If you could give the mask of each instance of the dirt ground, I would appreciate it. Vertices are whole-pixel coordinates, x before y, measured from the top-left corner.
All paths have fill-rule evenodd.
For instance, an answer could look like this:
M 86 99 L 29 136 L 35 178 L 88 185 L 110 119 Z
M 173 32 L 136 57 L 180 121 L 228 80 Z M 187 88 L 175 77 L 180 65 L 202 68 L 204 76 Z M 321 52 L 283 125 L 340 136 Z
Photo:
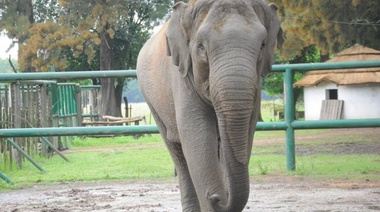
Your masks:
M 53 185 L 35 185 L 34 187 L 0 193 L 0 212 L 43 212 L 100 211 L 105 212 L 118 211 L 151 212 L 170 212 L 181 211 L 180 197 L 178 183 L 175 178 L 171 179 L 142 181 L 126 181 L 84 182 L 64 183 Z M 349 180 L 345 179 L 325 180 L 317 180 L 304 177 L 266 175 L 253 177 L 251 181 L 249 201 L 244 211 L 311 211 L 316 212 L 357 211 L 380 211 L 380 180 Z M 319 148 L 332 154 L 344 154 L 361 153 L 380 154 L 380 129 L 362 129 L 355 131 L 355 134 L 369 135 L 379 139 L 364 141 L 359 145 L 354 142 L 337 143 L 326 148 Z M 340 135 L 352 135 L 352 130 L 340 130 L 330 131 L 320 135 L 306 136 L 297 138 L 304 140 L 325 136 Z M 307 155 L 316 153 L 314 149 L 310 149 L 307 145 L 298 145 L 297 154 Z M 284 141 L 277 139 L 255 141 L 257 145 L 264 145 L 270 143 Z M 89 149 L 85 151 L 99 151 L 94 149 Z
M 164 181 L 138 181 L 116 182 L 88 182 L 66 183 L 55 185 L 37 185 L 32 188 L 0 193 L 0 212 L 19 212 L 23 211 L 36 212 L 103 211 L 101 212 L 122 211 L 147 212 L 170 212 L 181 211 L 179 188 L 174 180 L 166 180 Z M 305 178 L 291 177 L 266 176 L 265 179 L 252 179 L 250 198 L 244 211 L 311 211 L 315 212 L 356 211 L 380 211 L 380 182 L 362 181 L 313 181 Z

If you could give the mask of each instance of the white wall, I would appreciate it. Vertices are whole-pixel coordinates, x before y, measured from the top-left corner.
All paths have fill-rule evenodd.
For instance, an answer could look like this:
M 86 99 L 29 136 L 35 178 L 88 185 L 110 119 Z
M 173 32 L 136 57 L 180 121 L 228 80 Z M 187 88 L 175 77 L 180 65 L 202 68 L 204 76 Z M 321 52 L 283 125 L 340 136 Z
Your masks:
M 334 83 L 324 82 L 317 86 L 311 87 L 305 87 L 304 90 L 305 116 L 305 120 L 319 120 L 320 116 L 322 101 L 326 99 L 326 89 L 338 89 L 338 99 L 344 101 L 343 110 L 343 118 L 346 119 L 371 118 L 380 118 L 380 84 L 368 85 L 337 86 Z
M 321 110 L 322 100 L 325 100 L 326 96 L 326 89 L 338 89 L 338 98 L 340 98 L 339 95 L 339 89 L 336 85 L 332 83 L 322 82 L 317 86 L 309 87 L 305 87 L 304 90 L 305 120 L 319 120 L 320 118 L 320 114 Z
M 344 100 L 343 113 L 343 118 L 346 119 L 371 118 L 380 118 L 380 85 L 357 85 L 355 86 L 342 86 L 341 85 L 342 89 L 338 89 L 338 98 Z

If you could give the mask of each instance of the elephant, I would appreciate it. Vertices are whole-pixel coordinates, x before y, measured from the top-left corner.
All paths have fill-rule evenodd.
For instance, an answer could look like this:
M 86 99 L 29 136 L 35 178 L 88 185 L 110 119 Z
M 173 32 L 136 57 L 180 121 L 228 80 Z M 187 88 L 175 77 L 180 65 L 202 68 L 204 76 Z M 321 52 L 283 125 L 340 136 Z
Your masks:
M 263 0 L 191 0 L 187 3 L 180 1 L 174 4 L 170 19 L 144 45 L 140 51 L 137 61 L 137 77 L 144 97 L 151 110 L 153 116 L 172 159 L 178 176 L 183 211 L 204 211 L 231 212 L 242 211 L 247 203 L 249 195 L 249 175 L 248 166 L 251 154 L 253 138 L 260 108 L 261 94 L 261 79 L 270 70 L 274 60 L 274 49 L 276 45 L 280 48 L 283 41 L 282 31 L 276 5 L 267 3 Z

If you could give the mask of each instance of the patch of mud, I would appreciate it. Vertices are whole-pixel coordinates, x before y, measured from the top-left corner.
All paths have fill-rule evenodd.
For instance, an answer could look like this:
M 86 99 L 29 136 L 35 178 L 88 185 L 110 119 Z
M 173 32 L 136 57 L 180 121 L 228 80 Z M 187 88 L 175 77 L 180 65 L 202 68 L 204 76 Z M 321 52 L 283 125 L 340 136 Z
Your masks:
M 122 182 L 67 183 L 56 185 L 41 185 L 26 189 L 0 193 L 0 211 L 9 212 L 19 212 L 23 211 L 38 212 L 94 211 L 110 212 L 115 211 L 156 212 L 171 212 L 181 211 L 180 195 L 177 183 L 173 179 L 168 182 L 148 182 L 144 181 Z M 380 182 L 371 182 L 367 181 L 355 182 L 348 181 L 335 187 L 336 182 L 318 182 L 296 177 L 275 177 L 267 176 L 261 179 L 254 179 L 250 189 L 251 193 L 248 203 L 244 211 L 367 211 L 373 211 L 380 210 Z

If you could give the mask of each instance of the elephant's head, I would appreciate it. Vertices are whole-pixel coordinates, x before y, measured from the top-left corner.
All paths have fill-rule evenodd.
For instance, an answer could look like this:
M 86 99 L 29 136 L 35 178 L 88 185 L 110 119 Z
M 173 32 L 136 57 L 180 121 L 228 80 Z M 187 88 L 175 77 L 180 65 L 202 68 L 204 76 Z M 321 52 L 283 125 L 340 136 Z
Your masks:
M 260 101 L 261 79 L 271 68 L 274 56 L 274 47 L 277 41 L 279 47 L 282 43 L 282 32 L 277 14 L 277 7 L 273 4 L 268 4 L 262 0 L 190 0 L 188 4 L 181 2 L 176 3 L 173 8 L 173 13 L 166 33 L 168 50 L 168 55 L 172 57 L 173 64 L 177 66 L 183 77 L 187 77 L 192 81 L 196 91 L 204 102 L 214 108 L 218 132 L 215 140 L 220 140 L 220 150 L 216 150 L 216 154 L 220 154 L 220 162 L 224 164 L 227 186 L 227 195 L 217 194 L 207 194 L 211 204 L 215 211 L 240 211 L 246 202 L 249 194 L 248 166 L 254 130 L 256 124 Z

